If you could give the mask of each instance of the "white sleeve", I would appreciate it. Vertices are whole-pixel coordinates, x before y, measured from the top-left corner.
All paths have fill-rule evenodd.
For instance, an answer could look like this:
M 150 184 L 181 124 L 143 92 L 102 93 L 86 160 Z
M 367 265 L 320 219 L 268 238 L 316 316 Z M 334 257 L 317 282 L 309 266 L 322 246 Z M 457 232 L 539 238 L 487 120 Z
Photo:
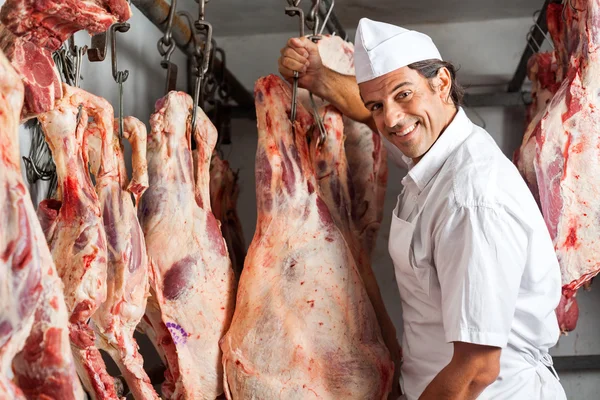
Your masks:
M 457 341 L 499 347 L 506 347 L 515 309 L 522 275 L 527 258 L 528 238 L 527 229 L 514 217 L 504 209 L 497 209 L 485 206 L 457 207 L 438 227 L 435 234 L 434 260 L 441 288 L 441 298 L 443 321 L 446 339 L 448 343 Z

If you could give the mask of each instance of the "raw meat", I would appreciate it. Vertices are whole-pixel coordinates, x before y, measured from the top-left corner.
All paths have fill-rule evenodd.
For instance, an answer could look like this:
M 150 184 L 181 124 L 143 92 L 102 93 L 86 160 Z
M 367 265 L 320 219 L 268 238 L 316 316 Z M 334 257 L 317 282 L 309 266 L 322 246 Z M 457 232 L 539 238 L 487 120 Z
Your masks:
M 132 149 L 132 176 L 131 180 L 127 186 L 127 190 L 134 195 L 136 208 L 138 207 L 142 195 L 149 186 L 148 179 L 148 174 L 146 150 L 147 144 L 147 132 L 145 124 L 138 120 L 132 117 L 126 117 L 124 120 L 124 130 L 123 135 L 131 145 Z
M 52 111 L 42 114 L 39 118 L 56 165 L 58 180 L 57 200 L 47 200 L 41 203 L 37 211 L 43 215 L 44 223 L 52 221 L 46 228 L 47 239 L 59 274 L 63 282 L 65 298 L 69 315 L 71 345 L 75 359 L 78 373 L 87 391 L 96 399 L 117 399 L 113 380 L 108 374 L 100 354 L 95 345 L 95 334 L 86 322 L 107 298 L 107 244 L 98 197 L 95 192 L 87 168 L 87 155 L 83 148 L 85 131 L 89 112 L 103 132 L 109 132 L 113 124 L 112 108 L 109 103 L 81 90 L 63 85 L 64 96 Z M 101 167 L 99 179 L 118 174 L 114 160 L 103 160 Z M 54 220 L 48 216 L 56 213 Z
M 147 154 L 150 186 L 141 199 L 138 215 L 145 236 L 148 253 L 152 261 L 151 296 L 147 309 L 145 329 L 150 325 L 153 331 L 150 336 L 166 361 L 168 368 L 162 394 L 169 399 L 214 399 L 223 392 L 223 377 L 219 341 L 229 326 L 234 308 L 236 283 L 224 240 L 217 221 L 211 211 L 209 191 L 209 169 L 211 155 L 217 141 L 217 131 L 199 107 L 196 128 L 194 135 L 198 151 L 197 178 L 195 183 L 191 147 L 191 118 L 192 98 L 185 93 L 173 91 L 156 103 L 155 112 L 150 119 L 151 131 L 148 139 Z
M 95 34 L 107 31 L 113 23 L 127 21 L 131 16 L 131 10 L 126 0 L 89 0 L 85 1 L 75 0 L 7 0 L 0 10 L 0 22 L 16 35 L 33 44 L 52 51 L 57 50 L 71 35 L 80 30 L 87 30 L 89 34 Z
M 20 167 L 18 132 L 20 114 L 24 96 L 24 90 L 18 75 L 2 52 L 0 53 L 0 204 L 2 211 L 0 218 L 0 292 L 0 399 L 24 399 L 23 393 L 10 380 L 11 364 L 15 355 L 21 350 L 31 330 L 34 319 L 34 312 L 39 303 L 42 290 L 42 268 L 49 268 L 52 263 L 43 239 L 43 234 L 36 220 L 33 206 L 23 182 Z
M 598 223 L 600 216 L 596 203 L 600 190 L 596 177 L 600 171 L 600 115 L 597 110 L 599 104 L 597 94 L 599 89 L 598 78 L 600 63 L 599 56 L 600 0 L 581 0 L 574 3 L 578 11 L 580 38 L 577 49 L 571 58 L 567 77 L 554 97 L 541 121 L 541 130 L 536 138 L 537 149 L 535 161 L 535 168 L 544 218 L 553 239 L 562 274 L 564 297 L 556 314 L 563 319 L 558 322 L 563 330 L 573 330 L 575 318 L 569 315 L 577 310 L 572 304 L 577 289 L 600 272 L 599 234 Z
M 28 399 L 81 400 L 84 395 L 77 373 L 69 340 L 69 327 L 68 314 L 63 293 L 63 285 L 57 272 L 49 250 L 45 241 L 39 243 L 40 253 L 44 253 L 42 273 L 42 295 L 40 303 L 35 312 L 35 318 L 32 330 L 22 351 L 18 354 L 13 363 L 13 368 L 16 382 Z
M 221 342 L 226 386 L 225 392 L 228 399 L 299 399 L 312 398 L 335 399 L 386 399 L 390 390 L 393 371 L 393 363 L 382 339 L 375 315 L 350 250 L 319 193 L 309 154 L 306 135 L 308 127 L 313 123 L 312 118 L 299 103 L 294 133 L 289 122 L 291 96 L 290 89 L 280 78 L 271 75 L 256 81 L 255 92 L 259 136 L 256 160 L 256 170 L 258 217 L 255 236 L 250 246 L 240 281 L 235 312 L 231 327 Z
M 133 336 L 136 327 L 144 315 L 149 288 L 149 265 L 144 238 L 136 215 L 136 211 L 130 193 L 125 190 L 129 184 L 122 147 L 119 137 L 119 119 L 114 122 L 114 135 L 112 125 L 109 132 L 103 132 L 101 126 L 94 123 L 88 125 L 88 148 L 90 156 L 90 163 L 96 179 L 96 191 L 99 198 L 107 240 L 108 260 L 107 298 L 92 317 L 97 335 L 98 346 L 109 354 L 118 366 L 126 380 L 128 386 L 135 399 L 159 399 L 143 367 L 143 359 L 138 350 L 138 345 Z M 124 122 L 124 136 L 131 137 L 131 132 L 140 142 L 145 142 L 146 129 L 143 123 L 132 117 L 125 117 Z M 117 174 L 103 174 L 107 158 L 119 165 Z M 138 174 L 142 171 L 145 160 L 135 159 Z M 112 108 L 104 111 L 112 113 Z M 138 152 L 133 152 L 137 159 Z
M 396 366 L 394 382 L 398 381 L 400 371 L 401 349 L 396 336 L 396 330 L 387 311 L 375 276 L 372 269 L 370 257 L 376 246 L 376 239 L 383 215 L 383 211 L 387 181 L 387 156 L 379 134 L 373 131 L 366 125 L 343 117 L 343 132 L 346 136 L 346 141 L 342 142 L 345 150 L 344 164 L 347 160 L 348 172 L 339 171 L 349 176 L 348 187 L 351 199 L 350 214 L 352 221 L 347 222 L 353 237 L 352 242 L 360 246 L 360 251 L 353 251 L 356 263 L 376 313 L 386 345 L 392 354 Z M 318 45 L 323 64 L 341 74 L 354 75 L 353 45 L 336 36 L 323 36 Z M 312 107 L 306 90 L 301 89 L 299 95 L 299 99 L 305 107 Z M 327 104 L 323 100 L 315 97 L 315 104 L 320 107 Z M 343 156 L 339 152 L 339 156 L 329 162 L 339 162 L 338 158 Z M 392 397 L 396 394 L 397 387 L 395 382 Z
M 240 219 L 237 212 L 237 202 L 239 194 L 238 176 L 230 167 L 227 160 L 222 160 L 216 152 L 213 152 L 210 168 L 210 191 L 211 205 L 214 216 L 220 221 L 221 230 L 227 245 L 228 251 L 237 280 L 238 280 L 242 270 L 246 254 L 246 245 Z
M 56 100 L 62 97 L 61 81 L 50 51 L 13 35 L 6 27 L 0 25 L 0 48 L 6 55 L 20 75 L 25 87 L 25 101 L 21 115 L 22 119 L 53 109 Z
M 396 336 L 396 330 L 386 311 L 376 280 L 371 268 L 371 253 L 375 245 L 376 236 L 381 221 L 383 205 L 383 198 L 377 198 L 379 188 L 376 181 L 370 181 L 376 174 L 373 167 L 378 167 L 381 160 L 377 157 L 378 153 L 373 147 L 373 137 L 378 138 L 375 142 L 381 145 L 380 137 L 369 129 L 368 132 L 352 130 L 353 142 L 350 147 L 355 162 L 354 169 L 356 180 L 352 179 L 350 164 L 347 157 L 348 144 L 346 139 L 342 114 L 331 105 L 320 108 L 328 139 L 319 147 L 317 139 L 318 129 L 313 130 L 315 137 L 311 141 L 310 152 L 320 190 L 334 221 L 348 244 L 375 310 L 382 310 L 381 314 L 376 312 L 384 340 L 395 364 L 394 386 L 390 397 L 396 399 L 400 394 L 399 379 L 400 373 L 401 349 Z M 360 184 L 357 192 L 354 182 Z
M 344 117 L 344 133 L 346 137 L 344 144 L 353 189 L 352 202 L 352 218 L 356 229 L 359 233 L 364 251 L 371 256 L 375 249 L 377 237 L 383 216 L 388 174 L 387 155 L 380 134 L 371 130 L 368 126 Z
M 529 61 L 529 79 L 533 82 L 532 91 L 532 96 L 534 101 L 530 107 L 529 112 L 534 116 L 527 126 L 520 148 L 516 150 L 513 157 L 513 161 L 517 167 L 531 191 L 539 205 L 539 194 L 537 180 L 534 167 L 534 160 L 536 152 L 536 138 L 541 128 L 541 120 L 550 101 L 561 83 L 557 83 L 555 74 L 556 64 L 551 53 L 536 53 Z

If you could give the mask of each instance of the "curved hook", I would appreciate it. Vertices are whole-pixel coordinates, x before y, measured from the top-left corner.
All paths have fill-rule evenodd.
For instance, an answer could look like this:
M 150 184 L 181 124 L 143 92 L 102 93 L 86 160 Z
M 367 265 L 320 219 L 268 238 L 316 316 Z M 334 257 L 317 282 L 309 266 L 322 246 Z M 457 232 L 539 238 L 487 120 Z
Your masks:
M 117 60 L 117 46 L 116 33 L 119 32 L 123 33 L 127 32 L 130 28 L 130 24 L 126 22 L 112 24 L 110 28 L 111 40 L 111 52 L 112 72 L 113 78 L 115 82 L 119 83 L 119 72 L 123 72 L 121 78 L 122 78 L 121 83 L 126 81 L 129 75 L 129 70 L 118 71 Z
M 306 23 L 307 27 L 313 31 L 313 36 L 317 36 L 319 33 L 319 15 L 321 0 L 313 0 L 313 5 L 306 19 Z
M 331 0 L 331 3 L 326 15 L 321 25 L 321 28 L 318 34 L 319 36 L 323 34 L 322 33 L 324 29 L 329 21 L 331 15 L 335 4 L 335 0 Z

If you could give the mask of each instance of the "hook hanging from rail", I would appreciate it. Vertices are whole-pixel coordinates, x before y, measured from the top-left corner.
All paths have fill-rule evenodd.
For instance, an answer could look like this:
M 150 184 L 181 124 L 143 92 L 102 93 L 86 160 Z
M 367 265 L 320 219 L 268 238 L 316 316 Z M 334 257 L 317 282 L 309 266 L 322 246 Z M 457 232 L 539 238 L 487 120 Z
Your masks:
M 201 60 L 201 64 L 198 64 L 195 73 L 196 78 L 194 90 L 192 117 L 192 133 L 195 128 L 197 117 L 197 108 L 200 104 L 201 90 L 203 87 L 205 77 L 209 69 L 210 58 L 212 51 L 212 26 L 209 22 L 205 21 L 205 4 L 209 2 L 205 0 L 198 0 L 199 6 L 199 16 L 197 21 L 195 21 L 194 25 L 198 32 L 204 34 L 205 39 L 203 48 L 201 52 L 202 56 Z
M 292 17 L 297 16 L 299 17 L 299 31 L 300 37 L 304 37 L 304 29 L 305 21 L 304 12 L 299 6 L 300 0 L 288 0 L 289 6 L 285 8 L 285 12 L 287 15 Z M 297 71 L 294 71 L 292 94 L 291 106 L 290 119 L 292 126 L 294 132 L 294 125 L 296 118 L 297 104 L 297 100 L 298 82 L 299 76 Z
M 167 73 L 165 89 L 165 94 L 176 89 L 177 77 L 178 69 L 177 65 L 171 62 L 170 59 L 175 49 L 176 44 L 172 34 L 173 22 L 177 6 L 177 0 L 171 0 L 171 3 L 167 20 L 167 26 L 164 35 L 158 41 L 157 46 L 159 53 L 163 58 L 160 64 L 162 68 L 166 69 Z
M 112 72 L 113 78 L 119 87 L 119 114 L 118 118 L 119 122 L 119 139 L 123 139 L 123 84 L 128 78 L 129 74 L 129 70 L 120 71 L 118 70 L 117 59 L 117 43 L 116 38 L 118 32 L 124 33 L 130 30 L 130 23 L 122 22 L 124 23 L 115 23 L 110 27 L 111 41 L 111 52 Z
M 86 54 L 88 48 L 87 44 L 82 47 L 75 46 L 74 35 L 69 38 L 69 50 L 71 54 L 75 60 L 75 73 L 74 86 L 79 88 L 79 84 L 81 75 L 81 68 L 83 56 Z

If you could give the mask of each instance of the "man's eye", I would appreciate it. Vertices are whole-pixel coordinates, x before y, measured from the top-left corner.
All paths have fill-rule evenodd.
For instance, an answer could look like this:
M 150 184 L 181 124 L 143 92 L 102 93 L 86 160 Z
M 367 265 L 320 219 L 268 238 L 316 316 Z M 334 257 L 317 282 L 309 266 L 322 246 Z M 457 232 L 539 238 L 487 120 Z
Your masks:
M 372 112 L 376 111 L 381 108 L 381 105 L 379 104 L 374 104 L 376 105 L 372 105 L 370 111 Z
M 403 99 L 409 96 L 411 92 L 409 91 L 403 91 L 405 92 L 400 92 L 397 96 L 398 99 Z

